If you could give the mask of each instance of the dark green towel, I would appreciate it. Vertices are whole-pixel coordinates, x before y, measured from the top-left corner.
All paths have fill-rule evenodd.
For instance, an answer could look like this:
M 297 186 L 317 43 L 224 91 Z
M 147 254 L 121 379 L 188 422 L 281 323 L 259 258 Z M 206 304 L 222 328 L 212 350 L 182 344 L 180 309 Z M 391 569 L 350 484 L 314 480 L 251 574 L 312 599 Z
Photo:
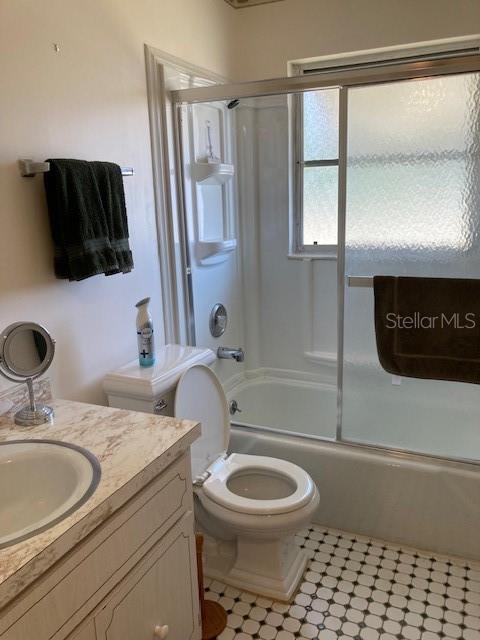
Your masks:
M 133 261 L 128 240 L 129 235 L 122 176 L 120 167 L 116 164 L 104 162 L 91 162 L 69 159 L 49 159 L 50 170 L 44 174 L 44 178 L 52 235 L 55 247 L 54 268 L 57 277 L 72 280 L 81 280 L 99 274 L 111 275 L 120 272 L 127 273 L 133 268 Z

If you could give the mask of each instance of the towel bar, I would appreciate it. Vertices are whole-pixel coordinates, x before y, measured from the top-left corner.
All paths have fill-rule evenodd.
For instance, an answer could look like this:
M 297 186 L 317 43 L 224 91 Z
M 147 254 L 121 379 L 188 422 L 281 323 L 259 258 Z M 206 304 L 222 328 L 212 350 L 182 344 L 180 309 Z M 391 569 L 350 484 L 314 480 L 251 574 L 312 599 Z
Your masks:
M 373 287 L 373 277 L 359 276 L 347 276 L 347 283 L 349 287 Z
M 18 160 L 20 173 L 22 177 L 34 177 L 36 174 L 48 172 L 50 170 L 50 166 L 48 162 L 36 162 L 30 159 L 22 159 Z M 134 167 L 121 167 L 122 176 L 130 176 L 134 175 Z

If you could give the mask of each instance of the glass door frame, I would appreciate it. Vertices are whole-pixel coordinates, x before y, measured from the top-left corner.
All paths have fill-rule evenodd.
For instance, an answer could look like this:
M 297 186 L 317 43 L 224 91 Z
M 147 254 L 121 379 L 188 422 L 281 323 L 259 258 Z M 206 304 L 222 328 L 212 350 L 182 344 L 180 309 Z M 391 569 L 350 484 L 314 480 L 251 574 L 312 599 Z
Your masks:
M 370 63 L 354 65 L 348 67 L 327 69 L 317 73 L 256 81 L 227 84 L 219 84 L 171 91 L 172 104 L 186 104 L 268 96 L 309 91 L 319 89 L 349 87 L 371 85 L 399 80 L 417 79 L 441 75 L 461 74 L 480 70 L 480 46 L 469 48 L 466 52 L 448 52 L 441 54 L 434 54 L 426 60 L 424 54 L 417 60 L 413 54 L 409 60 L 400 59 L 385 63 Z
M 259 81 L 212 85 L 171 91 L 172 108 L 176 125 L 176 147 L 181 159 L 181 113 L 184 106 L 197 103 L 293 94 L 322 89 L 339 89 L 339 142 L 338 207 L 337 286 L 338 297 L 337 316 L 337 420 L 335 441 L 318 435 L 315 439 L 364 448 L 445 460 L 455 463 L 465 462 L 480 465 L 480 460 L 452 458 L 413 451 L 408 449 L 396 449 L 378 444 L 373 445 L 349 440 L 343 437 L 342 428 L 343 367 L 344 353 L 344 313 L 346 280 L 345 267 L 345 237 L 347 146 L 348 90 L 353 87 L 370 86 L 403 80 L 426 79 L 431 77 L 480 72 L 480 46 L 472 46 L 466 49 L 418 55 L 410 54 L 408 58 L 399 58 L 384 62 L 363 63 L 325 69 L 319 72 Z M 182 177 L 179 181 L 179 190 L 183 188 L 183 164 L 179 159 L 177 168 Z M 189 279 L 190 267 L 187 261 L 184 265 L 185 277 Z M 194 317 L 186 319 L 188 325 L 194 332 Z M 183 207 L 185 201 L 181 196 L 180 201 Z

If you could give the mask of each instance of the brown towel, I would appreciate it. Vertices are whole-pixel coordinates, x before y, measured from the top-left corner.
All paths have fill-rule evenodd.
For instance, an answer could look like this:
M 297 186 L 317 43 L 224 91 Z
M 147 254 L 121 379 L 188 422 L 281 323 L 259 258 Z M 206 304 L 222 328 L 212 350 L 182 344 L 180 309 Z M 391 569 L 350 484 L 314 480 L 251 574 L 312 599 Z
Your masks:
M 480 384 L 480 279 L 459 279 L 374 276 L 375 313 L 375 327 L 378 357 L 383 368 L 388 372 L 399 376 L 464 382 Z

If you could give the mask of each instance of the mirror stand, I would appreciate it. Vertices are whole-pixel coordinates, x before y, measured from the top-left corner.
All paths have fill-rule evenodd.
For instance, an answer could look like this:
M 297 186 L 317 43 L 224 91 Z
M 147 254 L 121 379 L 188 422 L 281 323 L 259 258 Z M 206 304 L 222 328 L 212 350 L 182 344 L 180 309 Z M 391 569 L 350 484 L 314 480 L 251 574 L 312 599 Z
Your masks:
M 54 411 L 51 407 L 36 402 L 34 396 L 33 381 L 44 373 L 50 365 L 53 359 L 55 348 L 55 342 L 46 329 L 37 323 L 29 322 L 17 322 L 8 326 L 0 335 L 0 374 L 12 382 L 19 383 L 25 382 L 27 386 L 29 403 L 14 414 L 14 423 L 21 426 L 33 426 L 53 422 Z
M 33 426 L 53 422 L 54 411 L 52 407 L 38 403 L 35 400 L 33 386 L 33 378 L 29 377 L 25 381 L 27 385 L 29 398 L 29 404 L 23 407 L 14 414 L 14 423 L 21 426 Z

